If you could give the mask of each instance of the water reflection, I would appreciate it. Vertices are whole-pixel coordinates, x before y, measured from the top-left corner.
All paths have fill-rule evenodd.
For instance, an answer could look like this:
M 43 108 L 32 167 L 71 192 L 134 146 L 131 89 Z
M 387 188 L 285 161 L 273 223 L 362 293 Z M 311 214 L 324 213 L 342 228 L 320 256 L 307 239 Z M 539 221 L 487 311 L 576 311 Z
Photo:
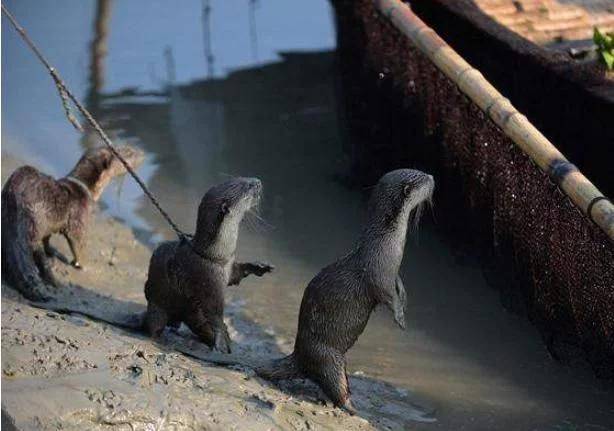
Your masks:
M 332 82 L 334 74 L 334 54 L 330 51 L 307 53 L 282 53 L 283 61 L 271 63 L 260 67 L 232 72 L 224 79 L 209 79 L 169 87 L 167 92 L 155 94 L 124 91 L 101 96 L 100 117 L 110 130 L 126 139 L 137 139 L 152 155 L 156 169 L 149 181 L 153 192 L 168 199 L 167 208 L 186 230 L 193 230 L 197 205 L 205 190 L 228 175 L 256 175 L 265 183 L 265 195 L 261 205 L 262 216 L 276 228 L 271 234 L 277 243 L 288 244 L 293 253 L 308 256 L 316 255 L 322 247 L 304 221 L 309 220 L 314 229 L 328 225 L 331 229 L 329 241 L 349 244 L 357 227 L 360 201 L 335 179 L 343 172 L 343 154 L 340 148 Z M 156 231 L 168 237 L 172 233 L 156 214 L 151 212 L 147 202 L 143 201 L 137 212 Z M 259 241 L 261 236 L 246 232 L 245 243 L 253 236 Z
M 207 64 L 207 77 L 211 79 L 214 75 L 214 56 L 212 51 L 211 38 L 211 27 L 210 23 L 211 19 L 211 0 L 203 0 L 202 12 L 203 30 L 203 37 L 204 53 Z
M 111 0 L 97 0 L 94 21 L 94 36 L 91 42 L 90 50 L 91 54 L 89 71 L 90 70 L 86 100 L 87 105 L 89 110 L 95 115 L 97 114 L 98 96 L 104 88 L 105 70 L 105 66 L 104 62 L 108 52 L 108 38 L 112 4 Z

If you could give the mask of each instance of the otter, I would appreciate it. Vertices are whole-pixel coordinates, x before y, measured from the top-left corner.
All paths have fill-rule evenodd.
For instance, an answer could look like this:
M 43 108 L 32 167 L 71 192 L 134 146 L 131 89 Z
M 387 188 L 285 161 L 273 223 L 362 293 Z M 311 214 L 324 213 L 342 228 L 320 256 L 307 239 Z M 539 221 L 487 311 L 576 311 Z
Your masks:
M 90 214 L 94 204 L 112 178 L 126 172 L 122 163 L 115 157 L 110 149 L 104 147 L 87 150 L 67 176 L 57 179 L 43 173 L 31 166 L 19 167 L 9 178 L 1 191 L 2 213 L 2 230 L 1 253 L 3 277 L 28 299 L 35 301 L 44 301 L 50 298 L 45 292 L 47 284 L 54 287 L 58 285 L 52 272 L 50 258 L 57 254 L 49 244 L 51 235 L 61 233 L 67 241 L 73 257 L 71 264 L 76 268 L 82 268 L 82 257 Z M 144 156 L 142 151 L 129 145 L 116 148 L 120 155 L 135 169 L 142 163 Z
M 244 263 L 235 262 L 235 252 L 240 224 L 246 212 L 259 202 L 262 185 L 258 178 L 235 178 L 210 188 L 203 197 L 198 209 L 196 230 L 192 240 L 175 241 L 162 243 L 154 252 L 150 261 L 148 276 L 145 286 L 145 295 L 148 302 L 143 328 L 153 337 L 159 337 L 167 325 L 177 327 L 183 321 L 208 347 L 223 353 L 230 353 L 230 338 L 223 319 L 224 305 L 224 287 L 231 285 L 238 285 L 242 279 L 251 274 L 261 276 L 273 270 L 273 265 L 258 262 Z
M 350 390 L 346 370 L 345 354 L 354 344 L 365 328 L 371 313 L 377 305 L 384 304 L 393 312 L 395 321 L 401 328 L 405 328 L 404 310 L 406 303 L 406 292 L 399 274 L 410 216 L 417 225 L 424 202 L 430 202 L 434 187 L 433 177 L 420 171 L 408 169 L 400 169 L 385 174 L 374 188 L 368 206 L 368 220 L 356 247 L 348 254 L 323 269 L 311 281 L 305 290 L 300 308 L 297 332 L 293 354 L 256 368 L 256 373 L 263 378 L 274 380 L 307 377 L 316 382 L 337 407 L 341 407 L 351 414 L 356 413 L 350 401 Z

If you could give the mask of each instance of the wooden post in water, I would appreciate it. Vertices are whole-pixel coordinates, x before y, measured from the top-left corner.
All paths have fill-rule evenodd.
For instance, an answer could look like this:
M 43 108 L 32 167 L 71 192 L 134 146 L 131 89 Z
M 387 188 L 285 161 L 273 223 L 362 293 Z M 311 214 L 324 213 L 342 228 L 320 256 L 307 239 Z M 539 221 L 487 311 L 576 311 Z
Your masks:
M 450 79 L 457 84 L 461 92 L 466 95 L 496 123 L 513 142 L 524 152 L 545 172 L 553 179 L 578 208 L 592 220 L 614 241 L 614 205 L 572 164 L 564 156 L 540 131 L 488 82 L 482 74 L 468 63 L 403 3 L 398 0 L 374 0 L 377 9 L 444 73 Z

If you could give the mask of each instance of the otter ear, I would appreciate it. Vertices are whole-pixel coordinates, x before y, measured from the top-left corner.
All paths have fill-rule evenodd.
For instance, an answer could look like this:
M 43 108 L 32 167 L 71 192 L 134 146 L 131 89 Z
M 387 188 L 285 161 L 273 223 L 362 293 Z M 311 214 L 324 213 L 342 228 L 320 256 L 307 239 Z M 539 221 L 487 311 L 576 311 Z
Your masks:
M 405 196 L 409 196 L 411 192 L 413 187 L 410 185 L 405 185 L 403 188 L 403 192 Z
M 224 216 L 228 214 L 229 212 L 229 207 L 227 203 L 223 201 L 220 207 L 221 214 Z

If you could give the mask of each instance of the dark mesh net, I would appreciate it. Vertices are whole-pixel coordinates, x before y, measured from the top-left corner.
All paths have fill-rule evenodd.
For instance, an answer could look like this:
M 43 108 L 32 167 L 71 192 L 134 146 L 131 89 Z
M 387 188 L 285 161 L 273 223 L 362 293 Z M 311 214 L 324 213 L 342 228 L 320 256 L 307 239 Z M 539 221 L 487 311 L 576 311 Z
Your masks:
M 549 178 L 489 119 L 391 25 L 374 10 L 371 0 L 355 2 L 336 1 L 342 96 L 355 176 L 369 184 L 389 168 L 406 165 L 428 168 L 435 172 L 438 185 L 438 214 L 451 215 L 444 223 L 481 253 L 488 281 L 500 288 L 505 305 L 517 311 L 525 312 L 542 333 L 545 342 L 554 356 L 563 360 L 588 362 L 600 377 L 614 378 L 614 246 L 603 232 L 580 212 Z

